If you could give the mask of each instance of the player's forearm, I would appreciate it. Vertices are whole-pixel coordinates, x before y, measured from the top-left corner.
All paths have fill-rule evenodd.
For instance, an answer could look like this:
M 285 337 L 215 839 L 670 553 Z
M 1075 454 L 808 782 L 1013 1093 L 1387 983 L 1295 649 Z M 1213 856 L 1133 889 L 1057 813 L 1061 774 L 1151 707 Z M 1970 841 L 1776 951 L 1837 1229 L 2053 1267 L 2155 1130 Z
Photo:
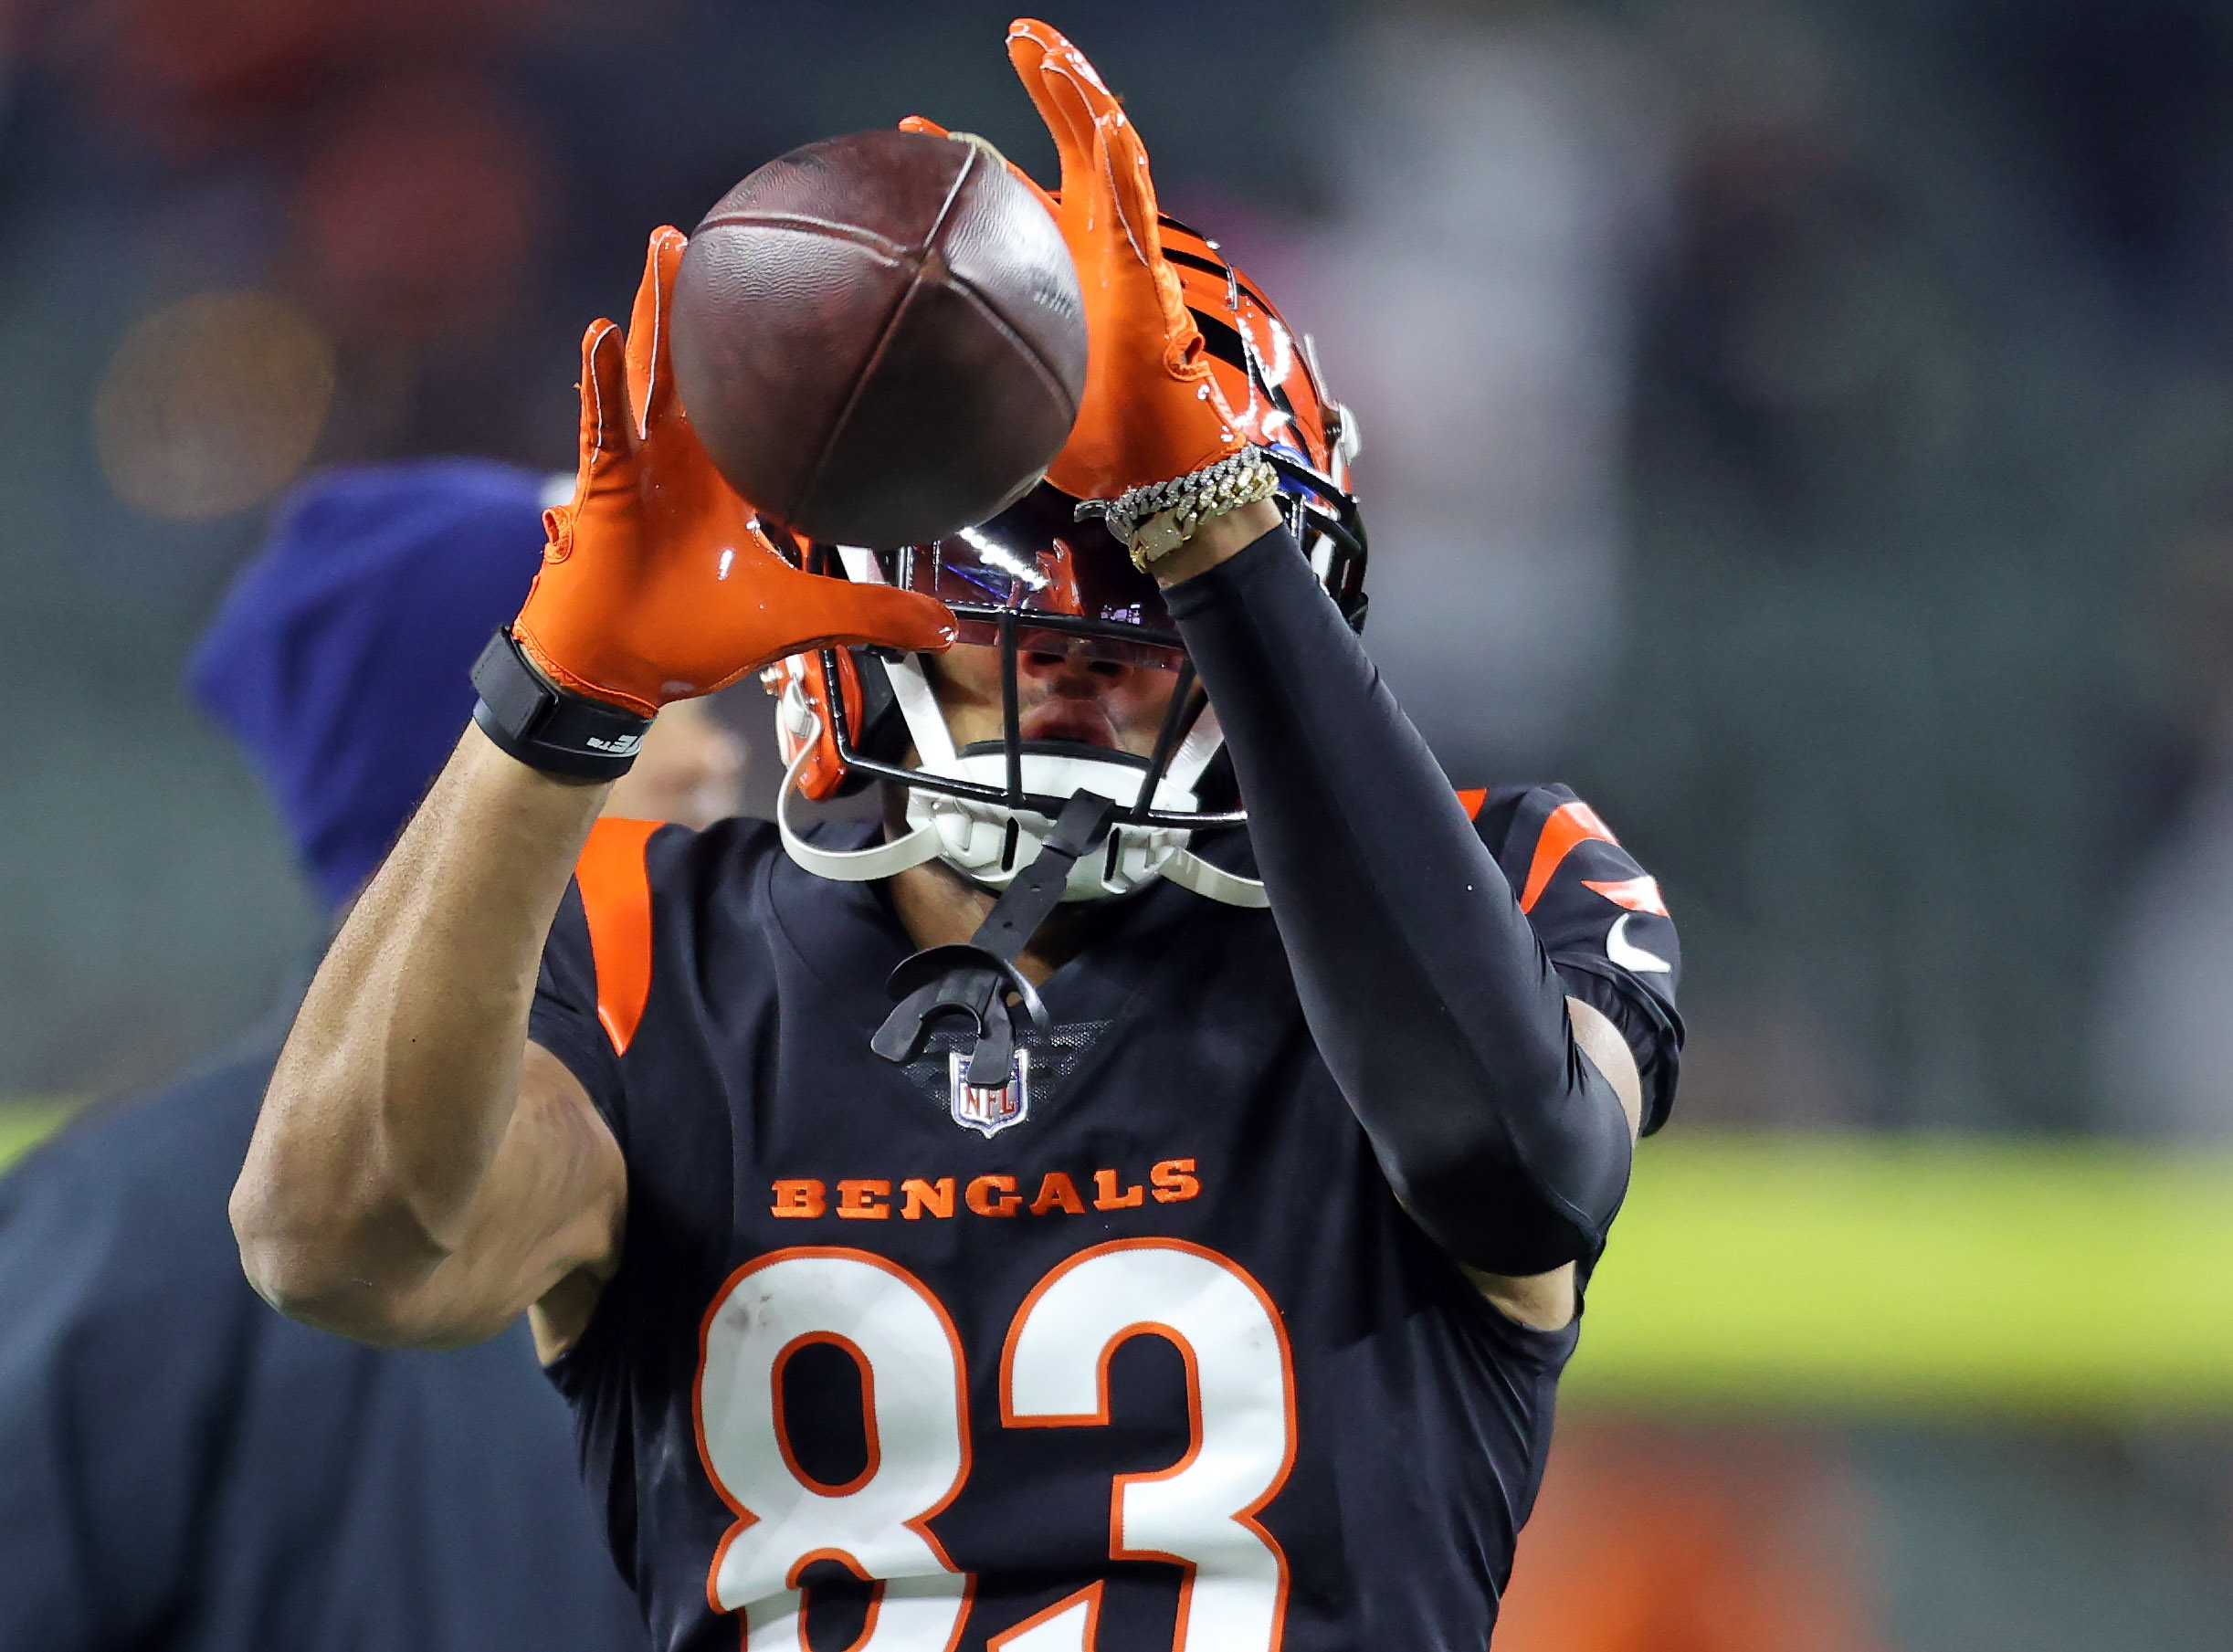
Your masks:
M 453 1254 L 512 1115 L 541 947 L 606 788 L 546 776 L 511 759 L 472 727 L 392 854 L 358 901 L 317 973 L 279 1058 L 231 1206 L 248 1276 L 269 1300 L 328 1323 L 376 1334 L 381 1317 Z
M 1408 1209 L 1449 1252 L 1492 1273 L 1530 1274 L 1595 1251 L 1625 1189 L 1630 1142 L 1626 1116 L 1606 1082 L 1575 1049 L 1561 982 L 1441 772 L 1282 529 L 1168 590 L 1167 599 L 1222 723 L 1249 815 L 1251 839 L 1314 1038 Z

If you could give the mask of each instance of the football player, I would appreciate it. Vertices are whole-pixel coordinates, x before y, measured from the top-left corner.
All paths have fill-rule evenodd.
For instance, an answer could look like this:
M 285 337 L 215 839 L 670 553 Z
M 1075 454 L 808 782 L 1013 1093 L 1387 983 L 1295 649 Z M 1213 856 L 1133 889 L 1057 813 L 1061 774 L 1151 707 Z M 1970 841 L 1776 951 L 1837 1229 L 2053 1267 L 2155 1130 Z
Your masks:
M 601 321 L 585 338 L 580 478 L 523 612 L 481 658 L 477 721 L 325 961 L 291 1034 L 233 1204 L 248 1269 L 270 1299 L 311 1321 L 384 1342 L 466 1342 L 528 1314 L 576 1423 L 615 1546 L 661 1646 L 1033 1651 L 1482 1647 L 1541 1472 L 1585 1280 L 1627 1186 L 1634 1134 L 1664 1118 L 1676 1079 L 1675 936 L 1656 887 L 1587 805 L 1556 786 L 1455 793 L 1361 650 L 1364 540 L 1346 483 L 1352 426 L 1280 315 L 1213 245 L 1159 215 L 1140 137 L 1089 64 L 1051 28 L 1024 21 L 1008 51 L 1060 151 L 1059 221 L 1086 291 L 1092 364 L 1076 429 L 1038 492 L 983 528 L 889 554 L 792 543 L 722 484 L 676 405 L 662 330 L 682 237 L 658 231 L 627 335 Z M 591 830 L 599 798 L 659 707 L 769 668 L 789 764 L 776 824 Z M 881 826 L 802 835 L 791 800 L 883 784 Z

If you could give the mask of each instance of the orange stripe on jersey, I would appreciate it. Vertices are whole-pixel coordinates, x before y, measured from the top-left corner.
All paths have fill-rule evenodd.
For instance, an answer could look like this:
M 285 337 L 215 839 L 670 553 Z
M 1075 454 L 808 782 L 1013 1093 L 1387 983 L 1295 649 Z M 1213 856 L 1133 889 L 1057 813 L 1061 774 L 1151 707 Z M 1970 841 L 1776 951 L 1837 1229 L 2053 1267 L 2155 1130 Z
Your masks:
M 1469 819 L 1477 821 L 1489 793 L 1484 789 L 1459 789 L 1455 793 Z
M 647 841 L 661 822 L 607 818 L 595 823 L 574 872 L 584 904 L 595 972 L 598 1017 L 616 1052 L 624 1055 L 637 1027 L 648 996 L 651 970 L 651 901 L 646 866 Z
M 1670 916 L 1655 877 L 1647 874 L 1623 880 L 1612 881 L 1584 880 L 1583 887 L 1601 895 L 1617 905 L 1630 910 L 1663 917 Z
M 1587 805 L 1577 800 L 1562 805 L 1548 816 L 1540 833 L 1520 902 L 1523 913 L 1531 910 L 1564 859 L 1579 844 L 1595 839 L 1617 845 L 1618 839 Z

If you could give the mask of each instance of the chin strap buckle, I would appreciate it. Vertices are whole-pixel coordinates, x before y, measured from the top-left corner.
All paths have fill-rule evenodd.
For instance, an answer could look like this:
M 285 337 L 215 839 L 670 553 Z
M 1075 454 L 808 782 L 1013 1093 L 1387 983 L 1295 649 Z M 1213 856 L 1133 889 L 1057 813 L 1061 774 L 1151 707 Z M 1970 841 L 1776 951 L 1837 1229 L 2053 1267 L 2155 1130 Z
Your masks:
M 870 1042 L 874 1053 L 898 1065 L 916 1059 L 937 1018 L 949 1014 L 966 1015 L 977 1031 L 966 1079 L 973 1087 L 994 1088 L 1008 1082 L 1016 1037 L 1008 999 L 1015 995 L 1031 1026 L 1043 1029 L 1048 1019 L 1042 1001 L 1013 961 L 1061 900 L 1073 866 L 1105 842 L 1119 805 L 1112 800 L 1081 790 L 1065 805 L 1037 857 L 1018 871 L 968 942 L 942 945 L 915 953 L 895 968 L 887 987 L 897 1005 Z

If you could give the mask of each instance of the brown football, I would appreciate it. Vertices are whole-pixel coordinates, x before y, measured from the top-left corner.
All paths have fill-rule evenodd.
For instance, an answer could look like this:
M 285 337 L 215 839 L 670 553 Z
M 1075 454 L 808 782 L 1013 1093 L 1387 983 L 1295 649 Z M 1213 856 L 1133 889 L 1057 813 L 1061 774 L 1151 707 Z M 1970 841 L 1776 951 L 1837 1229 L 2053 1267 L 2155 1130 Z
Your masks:
M 927 134 L 877 130 L 827 140 L 787 153 L 749 174 L 713 208 L 690 237 L 675 284 L 671 349 L 678 392 L 692 425 L 722 475 L 756 508 L 806 538 L 880 549 L 928 542 L 991 518 L 1034 484 L 1069 436 L 1084 383 L 1088 348 L 1079 279 L 1056 224 L 1038 198 L 980 144 Z

